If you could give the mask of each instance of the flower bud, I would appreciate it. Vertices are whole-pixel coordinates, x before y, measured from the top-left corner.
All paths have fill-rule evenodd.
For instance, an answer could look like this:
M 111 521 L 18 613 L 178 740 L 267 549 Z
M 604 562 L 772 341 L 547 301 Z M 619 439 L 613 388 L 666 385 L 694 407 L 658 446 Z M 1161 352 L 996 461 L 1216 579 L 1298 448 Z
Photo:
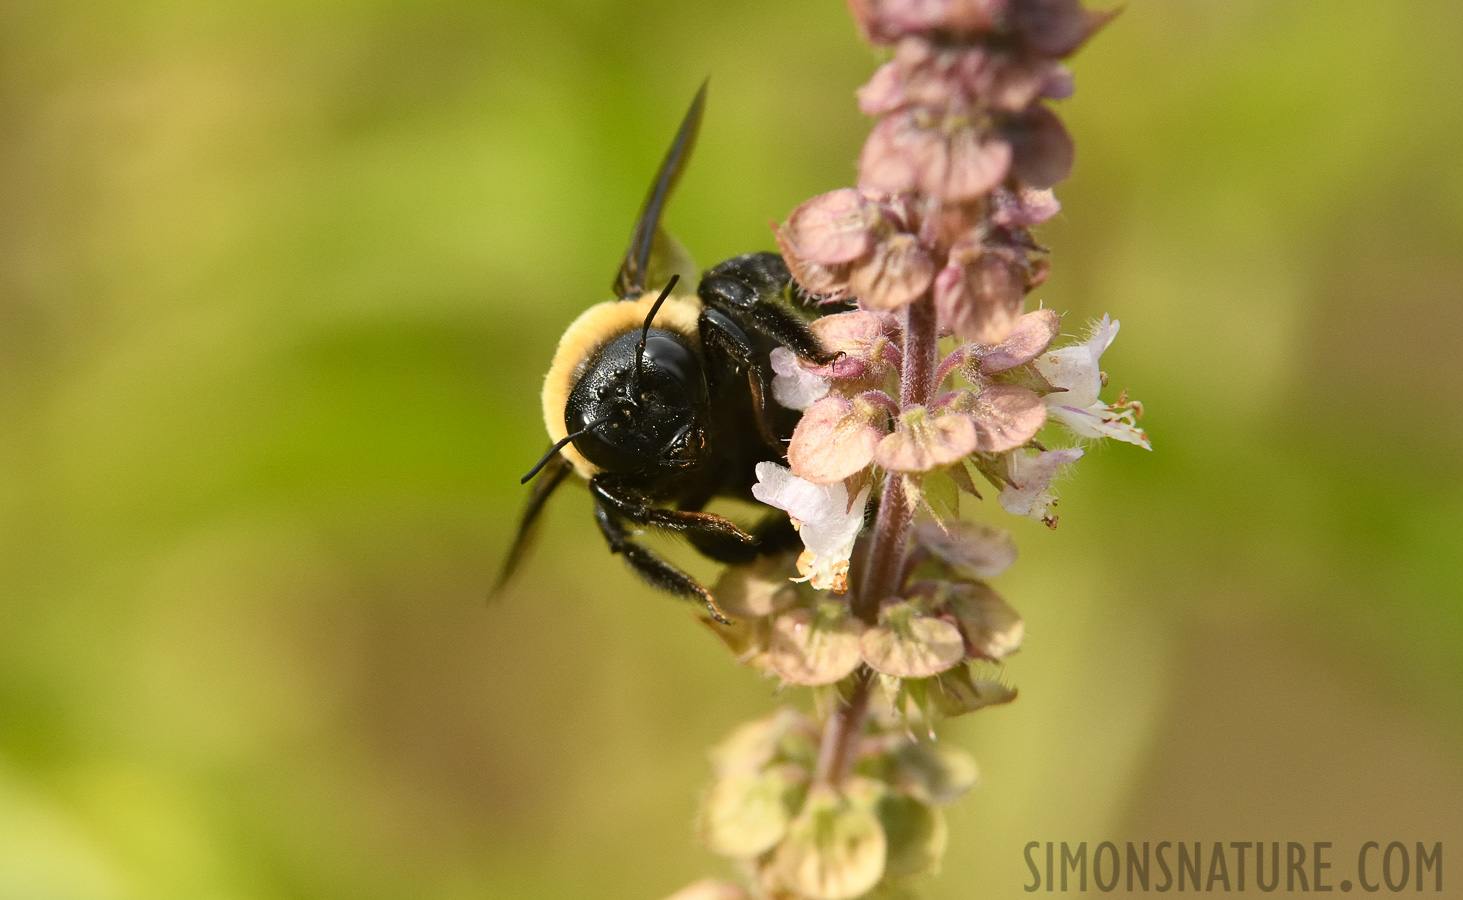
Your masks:
M 664 900 L 752 900 L 740 886 L 728 882 L 708 878 L 697 881 Z
M 1043 95 L 1049 82 L 1059 88 L 1061 65 L 1052 59 L 1013 53 L 1008 50 L 979 44 L 935 44 L 921 37 L 906 37 L 897 43 L 893 59 L 880 68 L 858 93 L 860 109 L 867 115 L 885 115 L 910 106 L 918 106 L 963 111 L 983 109 L 1019 112 Z
M 860 156 L 859 183 L 860 188 L 894 194 L 914 191 L 945 203 L 961 203 L 985 196 L 1004 179 L 1012 163 L 1012 147 L 1003 135 L 991 131 L 963 116 L 933 118 L 924 110 L 904 110 L 884 117 L 872 130 Z
M 976 397 L 969 413 L 976 427 L 977 447 L 983 453 L 999 453 L 1024 445 L 1038 433 L 1046 420 L 1046 406 L 1034 391 L 1017 385 L 996 383 L 984 386 Z
M 936 308 L 941 326 L 956 334 L 981 344 L 997 344 L 1007 339 L 1020 316 L 1026 292 L 1026 265 L 1019 252 L 1009 247 L 984 248 L 972 241 L 952 246 L 947 264 L 936 276 L 933 283 Z
M 713 770 L 719 778 L 738 773 L 754 773 L 762 770 L 779 758 L 797 758 L 806 754 L 803 750 L 810 750 L 817 729 L 812 720 L 797 711 L 783 706 L 771 714 L 740 726 L 713 748 L 710 754 Z
M 849 0 L 849 6 L 866 39 L 873 43 L 889 43 L 904 35 L 933 31 L 962 34 L 973 37 L 991 31 L 1006 0 Z
M 1039 189 L 1024 187 L 1017 192 L 999 189 L 992 194 L 993 205 L 991 223 L 1000 227 L 1015 229 L 1028 229 L 1049 220 L 1060 211 L 1060 204 L 1050 189 Z
M 723 611 L 736 620 L 769 615 L 791 606 L 798 598 L 798 588 L 787 581 L 785 571 L 790 559 L 784 555 L 761 555 L 750 563 L 728 567 L 722 574 L 712 592 Z
M 891 368 L 886 356 L 891 344 L 885 333 L 885 324 L 878 314 L 861 310 L 820 317 L 810 324 L 810 329 L 823 348 L 829 352 L 842 353 L 842 357 L 827 366 L 808 368 L 813 373 L 835 379 L 854 379 L 874 383 L 881 383 Z
M 833 266 L 850 262 L 866 255 L 872 247 L 873 237 L 870 226 L 878 220 L 869 203 L 856 189 L 843 188 L 815 197 L 798 206 L 778 233 L 797 257 L 824 266 Z
M 769 620 L 763 617 L 739 615 L 735 621 L 728 623 L 715 621 L 708 613 L 698 617 L 698 621 L 713 632 L 739 663 L 759 671 L 765 671 L 766 667 L 764 657 L 769 635 Z
M 1050 310 L 1042 309 L 1024 314 L 1017 320 L 1013 329 L 1006 339 L 999 343 L 986 345 L 976 344 L 970 346 L 970 356 L 975 364 L 970 372 L 971 380 L 1010 370 L 1031 361 L 1044 352 L 1060 331 L 1061 316 Z
M 1012 151 L 1010 171 L 1029 186 L 1037 188 L 1048 188 L 1067 178 L 1074 164 L 1075 150 L 1072 138 L 1057 115 L 1044 106 L 1039 104 L 1031 107 L 1003 129 Z
M 1053 57 L 1064 57 L 1074 52 L 1113 17 L 1117 12 L 1092 13 L 1082 8 L 1079 0 L 1010 0 L 1010 19 L 1016 33 L 1025 44 L 1036 52 Z
M 934 688 L 929 692 L 937 709 L 946 716 L 954 717 L 990 706 L 1011 702 L 1018 695 L 1015 689 L 997 680 L 973 678 L 967 666 L 960 666 L 941 673 Z

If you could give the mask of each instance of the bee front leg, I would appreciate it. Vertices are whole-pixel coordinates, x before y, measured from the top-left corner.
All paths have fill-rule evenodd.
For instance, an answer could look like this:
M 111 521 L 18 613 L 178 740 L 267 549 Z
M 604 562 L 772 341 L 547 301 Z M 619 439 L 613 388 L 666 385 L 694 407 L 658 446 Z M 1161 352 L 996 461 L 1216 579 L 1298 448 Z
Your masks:
M 690 541 L 697 551 L 713 560 L 730 565 L 743 565 L 751 562 L 760 556 L 773 555 L 801 548 L 801 541 L 788 516 L 780 510 L 768 514 L 753 528 L 752 533 L 756 539 L 755 545 L 691 536 Z
M 589 481 L 589 490 L 596 503 L 610 509 L 619 517 L 634 523 L 647 525 L 692 537 L 702 535 L 710 538 L 735 541 L 750 545 L 756 543 L 756 538 L 745 532 L 728 519 L 709 513 L 661 508 L 651 504 L 646 496 L 613 475 L 599 474 Z
M 715 620 L 723 624 L 732 624 L 716 603 L 710 592 L 686 573 L 648 549 L 633 542 L 611 508 L 596 497 L 594 508 L 596 521 L 612 553 L 624 556 L 631 569 L 650 585 L 679 597 L 698 601 L 704 605 Z
M 748 334 L 729 316 L 715 309 L 704 309 L 700 315 L 698 325 L 703 345 L 716 364 L 709 367 L 708 378 L 716 379 L 745 373 L 759 434 L 765 444 L 781 456 L 785 451 L 767 414 L 766 406 L 768 391 L 765 368 L 757 359 L 757 349 Z

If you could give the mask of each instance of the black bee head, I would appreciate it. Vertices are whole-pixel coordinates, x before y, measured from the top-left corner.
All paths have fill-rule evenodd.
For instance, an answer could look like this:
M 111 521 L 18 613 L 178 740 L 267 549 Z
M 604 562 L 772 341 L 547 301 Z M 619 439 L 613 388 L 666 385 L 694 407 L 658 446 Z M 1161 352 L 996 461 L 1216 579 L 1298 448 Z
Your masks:
M 700 460 L 706 439 L 703 429 L 708 403 L 706 379 L 696 353 L 679 334 L 660 329 L 650 328 L 620 336 L 605 347 L 570 392 L 565 411 L 565 424 L 577 450 L 592 463 L 608 471 L 625 473 L 692 466 Z

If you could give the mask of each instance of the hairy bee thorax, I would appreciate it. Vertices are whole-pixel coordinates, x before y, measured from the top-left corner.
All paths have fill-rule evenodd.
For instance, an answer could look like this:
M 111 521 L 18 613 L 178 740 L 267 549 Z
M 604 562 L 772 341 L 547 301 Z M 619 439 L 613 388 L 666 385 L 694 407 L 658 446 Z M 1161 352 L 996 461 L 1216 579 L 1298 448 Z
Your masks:
M 659 292 L 646 292 L 637 297 L 599 303 L 584 311 L 568 328 L 560 340 L 544 382 L 541 398 L 545 425 L 549 436 L 556 443 L 569 434 L 565 421 L 565 414 L 571 393 L 605 348 L 622 335 L 640 331 Z M 686 341 L 693 350 L 700 350 L 699 317 L 703 308 L 700 300 L 693 295 L 672 295 L 665 300 L 654 319 L 655 328 L 671 332 Z M 585 480 L 600 473 L 602 468 L 589 461 L 571 443 L 564 446 L 559 452 Z

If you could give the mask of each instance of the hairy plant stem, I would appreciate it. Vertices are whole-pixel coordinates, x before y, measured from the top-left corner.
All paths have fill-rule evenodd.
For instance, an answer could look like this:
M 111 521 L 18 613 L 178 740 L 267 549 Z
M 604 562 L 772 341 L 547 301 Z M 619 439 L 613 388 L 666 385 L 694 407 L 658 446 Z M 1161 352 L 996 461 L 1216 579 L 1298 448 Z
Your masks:
M 869 625 L 876 624 L 881 601 L 897 593 L 915 509 L 908 501 L 907 475 L 888 473 L 874 526 L 871 545 L 853 594 L 852 612 Z M 852 678 L 852 689 L 828 718 L 821 741 L 815 782 L 836 786 L 845 778 L 856 756 L 855 750 L 865 722 L 873 679 L 872 672 L 862 665 Z M 900 399 L 902 408 L 929 403 L 937 386 L 938 342 L 937 320 L 932 298 L 927 294 L 906 307 Z
M 871 544 L 852 600 L 852 612 L 869 625 L 876 624 L 880 604 L 898 591 L 898 577 L 903 566 L 914 509 L 908 501 L 908 477 L 891 471 L 887 476 L 874 525 Z M 905 323 L 900 398 L 902 408 L 926 404 L 931 400 L 935 389 L 938 358 L 938 331 L 933 299 L 927 294 L 905 308 Z
M 842 698 L 826 723 L 820 744 L 815 783 L 837 787 L 847 775 L 855 760 L 857 739 L 862 733 L 871 692 L 872 672 L 861 665 L 852 678 L 852 689 L 846 698 Z

